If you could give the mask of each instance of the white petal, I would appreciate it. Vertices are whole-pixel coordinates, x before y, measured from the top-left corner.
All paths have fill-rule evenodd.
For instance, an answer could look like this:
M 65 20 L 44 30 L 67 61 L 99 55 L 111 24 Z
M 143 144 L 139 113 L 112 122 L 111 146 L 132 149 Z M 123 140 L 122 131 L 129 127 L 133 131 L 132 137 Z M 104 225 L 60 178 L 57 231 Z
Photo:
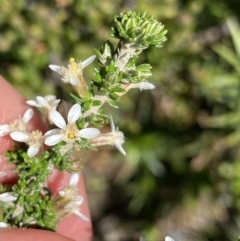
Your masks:
M 69 111 L 68 116 L 68 123 L 71 124 L 76 122 L 79 118 L 81 114 L 81 106 L 78 104 L 74 104 Z
M 49 131 L 44 134 L 44 136 L 45 138 L 55 134 L 60 134 L 61 132 L 61 130 L 56 128 L 56 129 L 49 130 Z
M 118 143 L 115 143 L 116 148 L 118 149 L 120 153 L 122 153 L 125 157 L 126 155 L 126 153 L 122 146 Z
M 89 218 L 84 215 L 80 212 L 78 211 L 74 211 L 73 213 L 82 219 L 86 221 L 89 221 Z
M 72 85 L 77 85 L 79 83 L 79 79 L 77 78 L 72 78 L 71 77 L 70 82 Z
M 37 95 L 36 99 L 40 105 L 42 107 L 46 107 L 48 104 L 44 97 L 38 96 Z
M 114 132 L 115 130 L 115 124 L 114 124 L 112 116 L 110 114 L 110 121 L 111 131 Z
M 50 118 L 54 124 L 58 127 L 62 129 L 62 128 L 66 127 L 66 123 L 64 119 L 61 114 L 57 111 L 56 110 L 52 110 L 50 113 Z
M 63 67 L 59 67 L 61 66 L 51 64 L 50 66 L 49 64 L 49 68 L 52 70 L 56 72 L 60 72 L 62 68 Z
M 52 135 L 46 138 L 44 143 L 49 146 L 51 146 L 55 145 L 60 142 L 63 138 L 63 134 L 55 134 L 57 135 Z
M 81 130 L 80 129 L 79 133 L 81 137 L 87 139 L 91 139 L 97 137 L 100 133 L 100 131 L 98 129 L 94 128 L 86 128 Z
M 33 100 L 29 100 L 25 102 L 28 104 L 28 105 L 36 107 L 40 107 L 40 105 L 36 102 L 38 101 Z
M 156 87 L 154 85 L 148 82 L 142 82 L 138 84 L 140 85 L 139 86 L 140 90 L 144 90 L 153 89 Z
M 53 101 L 52 100 L 51 106 L 55 106 L 56 107 L 58 105 L 61 100 L 62 99 L 57 99 Z
M 166 236 L 165 239 L 165 241 L 174 241 L 174 239 L 170 238 L 172 237 Z
M 11 138 L 16 141 L 21 142 L 26 142 L 29 138 L 30 134 L 25 132 L 15 131 L 11 133 L 10 134 Z
M 82 68 L 84 68 L 90 64 L 91 63 L 92 63 L 96 56 L 97 55 L 92 55 L 94 56 L 91 56 L 87 59 L 82 62 L 81 61 Z
M 70 179 L 69 184 L 71 186 L 77 186 L 79 179 L 79 174 L 78 173 L 74 173 L 74 175 L 73 173 Z
M 8 226 L 8 224 L 4 222 L 0 222 L 0 228 L 7 228 Z
M 27 122 L 32 118 L 33 114 L 33 110 L 32 109 L 28 109 L 27 112 L 26 110 L 23 116 L 23 119 L 25 123 L 29 123 Z
M 30 146 L 28 149 L 27 153 L 29 157 L 33 157 L 36 156 L 36 155 L 39 151 L 40 147 L 38 146 L 32 145 L 34 146 Z
M 52 95 L 47 95 L 44 97 L 48 103 L 49 102 L 56 100 L 56 96 Z
M 6 135 L 10 132 L 10 128 L 8 124 L 2 124 L 4 125 L 0 125 L 0 137 L 2 137 Z
M 13 196 L 12 197 L 11 193 L 5 192 L 7 193 L 4 193 L 0 194 L 0 201 L 5 202 L 11 202 L 16 200 L 18 198 Z

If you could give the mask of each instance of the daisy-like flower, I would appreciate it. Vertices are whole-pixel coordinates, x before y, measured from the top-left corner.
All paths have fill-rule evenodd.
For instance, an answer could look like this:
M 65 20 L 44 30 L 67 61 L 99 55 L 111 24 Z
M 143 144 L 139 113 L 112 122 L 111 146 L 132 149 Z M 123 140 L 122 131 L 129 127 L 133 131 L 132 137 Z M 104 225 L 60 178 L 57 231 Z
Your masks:
M 123 132 L 119 131 L 118 128 L 116 128 L 112 118 L 112 116 L 110 116 L 110 120 L 111 132 L 107 133 L 102 133 L 96 138 L 90 141 L 93 146 L 111 145 L 115 145 L 118 150 L 124 155 L 126 155 L 126 153 L 122 146 L 124 142 L 124 136 Z
M 53 198 L 53 202 L 56 207 L 58 213 L 61 218 L 63 218 L 73 214 L 77 215 L 77 216 L 86 221 L 89 221 L 88 217 L 87 217 L 80 212 L 79 208 L 83 202 L 83 197 L 79 195 L 77 186 L 79 179 L 79 174 L 75 173 L 71 176 L 69 183 L 69 186 L 58 192 L 60 193 L 54 197 Z
M 60 129 L 53 129 L 44 134 L 47 135 L 47 136 L 45 140 L 45 144 L 49 146 L 53 146 L 62 141 L 66 141 L 68 143 L 72 143 L 76 141 L 80 141 L 82 137 L 83 138 L 88 139 L 92 139 L 96 137 L 100 134 L 99 130 L 95 128 L 86 128 L 79 130 L 76 124 L 76 121 L 82 116 L 81 107 L 79 104 L 74 104 L 69 111 L 68 116 L 68 125 L 62 116 L 58 111 L 54 110 L 50 111 L 50 115 L 51 121 Z
M 82 62 L 76 62 L 74 58 L 70 58 L 69 63 L 67 69 L 66 67 L 62 67 L 57 65 L 52 65 L 54 64 L 49 65 L 49 68 L 56 72 L 57 72 L 62 76 L 61 80 L 65 83 L 69 83 L 73 85 L 77 85 L 79 82 L 81 77 L 83 73 L 83 69 L 91 63 L 92 63 L 96 56 L 94 55 Z
M 52 95 L 48 95 L 44 97 L 40 96 L 38 96 L 37 95 L 36 100 L 29 100 L 25 102 L 28 104 L 28 105 L 36 107 L 45 109 L 47 111 L 45 112 L 50 112 L 52 110 L 56 110 L 56 109 L 58 105 L 61 100 L 60 99 L 56 99 L 56 96 Z
M 5 203 L 12 202 L 18 199 L 16 198 L 18 197 L 13 196 L 12 193 L 13 192 L 7 192 L 0 194 L 0 201 L 5 202 Z
M 56 99 L 56 96 L 52 95 L 48 95 L 44 97 L 40 96 L 38 96 L 37 95 L 36 100 L 29 100 L 25 102 L 28 104 L 28 105 L 40 108 L 42 108 L 46 111 L 45 112 L 50 124 L 52 124 L 50 120 L 49 114 L 51 110 L 56 110 L 56 109 L 58 105 L 61 100 L 60 99 Z
M 23 131 L 23 132 L 27 130 L 27 126 L 26 125 L 32 117 L 33 115 L 33 111 L 32 109 L 28 109 L 24 114 L 22 118 L 21 117 L 17 119 L 16 119 L 9 124 L 6 124 L 0 125 L 0 137 L 4 136 L 14 131 Z
M 25 132 L 15 131 L 11 133 L 10 134 L 11 138 L 16 141 L 26 143 L 29 147 L 27 153 L 29 157 L 33 157 L 37 155 L 40 150 L 42 149 L 44 141 L 44 136 L 43 136 L 41 131 L 37 130 L 33 131 L 31 133 L 27 132 Z

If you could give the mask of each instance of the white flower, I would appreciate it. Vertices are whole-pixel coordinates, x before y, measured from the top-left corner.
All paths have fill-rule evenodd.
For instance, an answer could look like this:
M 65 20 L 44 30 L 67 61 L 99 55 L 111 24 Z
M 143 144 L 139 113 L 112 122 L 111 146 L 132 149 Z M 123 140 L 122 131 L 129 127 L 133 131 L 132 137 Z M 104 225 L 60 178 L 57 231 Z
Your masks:
M 165 241 L 174 241 L 174 239 L 170 238 L 172 237 L 166 236 L 165 239 Z
M 92 146 L 97 146 L 110 145 L 115 145 L 118 150 L 124 155 L 126 155 L 126 153 L 122 146 L 124 142 L 124 136 L 123 132 L 119 131 L 117 127 L 116 129 L 111 115 L 110 118 L 111 132 L 107 133 L 102 133 L 96 138 L 92 140 L 91 141 Z
M 29 100 L 25 102 L 28 104 L 28 105 L 40 108 L 43 108 L 48 111 L 55 110 L 57 110 L 56 109 L 58 105 L 61 100 L 60 99 L 56 99 L 56 96 L 52 95 L 48 95 L 44 97 L 38 96 L 37 95 L 36 100 Z
M 94 55 L 82 62 L 76 62 L 74 58 L 70 58 L 68 66 L 68 68 L 59 66 L 57 65 L 49 65 L 49 68 L 56 72 L 57 72 L 62 76 L 61 80 L 65 83 L 69 83 L 73 85 L 77 85 L 79 82 L 79 76 L 82 76 L 83 72 L 83 69 L 91 63 L 92 63 L 96 56 Z
M 22 118 L 21 117 L 17 119 L 16 119 L 9 124 L 6 124 L 0 125 L 0 137 L 4 136 L 14 131 L 26 131 L 27 129 L 26 125 L 32 117 L 33 115 L 33 111 L 32 109 L 28 109 L 24 114 Z
M 100 133 L 99 129 L 93 128 L 86 128 L 79 130 L 76 124 L 76 121 L 82 116 L 81 107 L 79 104 L 74 104 L 69 111 L 68 116 L 68 123 L 67 125 L 65 121 L 61 114 L 57 111 L 53 110 L 50 112 L 50 116 L 51 120 L 59 129 L 54 129 L 49 131 L 44 135 L 48 135 L 48 136 L 45 140 L 45 144 L 49 146 L 51 146 L 55 145 L 61 141 L 65 141 L 68 143 L 72 143 L 75 141 L 79 141 L 82 139 L 80 138 L 91 139 L 97 137 Z
M 12 193 L 13 192 L 7 192 L 0 194 L 0 201 L 8 203 L 6 202 L 12 202 L 18 199 L 16 198 L 18 197 L 13 196 Z
M 86 221 L 89 221 L 88 217 L 87 217 L 80 212 L 79 208 L 83 202 L 83 197 L 79 195 L 78 191 L 77 186 L 79 179 L 79 174 L 75 173 L 71 176 L 69 183 L 69 186 L 65 188 L 61 191 L 59 191 L 58 195 L 53 198 L 53 203 L 56 203 L 57 207 L 57 210 L 61 218 L 74 214 Z
M 9 225 L 8 224 L 4 222 L 0 222 L 0 228 L 7 228 Z
M 56 110 L 58 105 L 61 100 L 60 99 L 56 99 L 56 96 L 52 95 L 48 95 L 44 97 L 38 96 L 37 95 L 36 100 L 29 100 L 25 102 L 28 104 L 28 105 L 44 109 L 49 122 L 49 124 L 53 124 L 52 123 L 50 119 L 49 114 L 51 110 Z
M 44 140 L 44 136 L 43 136 L 41 131 L 35 130 L 37 131 L 32 131 L 31 133 L 27 132 L 23 132 L 17 131 L 10 133 L 11 138 L 16 141 L 21 142 L 27 143 L 29 147 L 27 153 L 29 157 L 33 157 L 36 156 L 41 149 L 43 145 Z

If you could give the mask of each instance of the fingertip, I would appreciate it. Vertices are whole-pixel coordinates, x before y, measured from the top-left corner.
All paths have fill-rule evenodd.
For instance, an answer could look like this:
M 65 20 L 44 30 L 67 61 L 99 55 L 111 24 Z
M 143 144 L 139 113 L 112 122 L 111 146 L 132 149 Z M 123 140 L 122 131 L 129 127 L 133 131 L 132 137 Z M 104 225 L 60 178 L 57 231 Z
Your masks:
M 69 238 L 53 232 L 43 230 L 31 229 L 7 229 L 5 230 L 1 230 L 0 233 L 0 240 L 4 240 L 25 241 L 40 241 L 44 240 L 59 241 L 73 241 L 73 240 Z

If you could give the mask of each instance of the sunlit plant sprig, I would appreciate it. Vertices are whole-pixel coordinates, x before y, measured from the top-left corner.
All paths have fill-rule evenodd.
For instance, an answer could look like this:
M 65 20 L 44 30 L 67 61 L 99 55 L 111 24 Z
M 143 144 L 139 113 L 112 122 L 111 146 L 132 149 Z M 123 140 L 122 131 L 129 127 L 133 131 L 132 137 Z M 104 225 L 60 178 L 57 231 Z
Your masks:
M 94 49 L 96 54 L 81 62 L 71 57 L 66 68 L 53 64 L 49 65 L 50 69 L 60 74 L 63 83 L 70 84 L 73 88 L 73 93 L 70 94 L 74 102 L 66 115 L 57 110 L 61 100 L 51 95 L 43 97 L 37 96 L 35 100 L 26 101 L 28 105 L 42 109 L 47 121 L 49 129 L 45 134 L 38 130 L 29 131 L 28 124 L 33 115 L 33 109 L 28 109 L 22 116 L 8 124 L 0 125 L 0 137 L 8 135 L 15 141 L 15 149 L 6 152 L 6 156 L 11 164 L 16 166 L 15 170 L 18 174 L 18 182 L 12 186 L 0 185 L 0 228 L 18 227 L 27 228 L 40 228 L 54 231 L 61 220 L 70 215 L 74 214 L 85 220 L 88 220 L 86 216 L 80 212 L 80 207 L 83 201 L 83 197 L 79 193 L 77 186 L 81 169 L 80 159 L 75 159 L 73 154 L 84 149 L 95 149 L 104 145 L 114 145 L 122 154 L 127 155 L 122 145 L 124 141 L 124 134 L 115 127 L 112 116 L 103 113 L 102 107 L 105 103 L 117 108 L 117 103 L 130 89 L 137 88 L 141 90 L 153 89 L 154 85 L 147 81 L 151 76 L 151 65 L 146 63 L 138 65 L 137 60 L 141 52 L 150 46 L 161 47 L 166 38 L 166 31 L 163 25 L 151 17 L 147 17 L 146 13 L 139 14 L 129 11 L 115 16 L 111 30 L 111 36 L 119 40 L 116 47 L 108 40 L 99 49 Z M 56 194 L 52 193 L 47 183 L 47 179 L 52 173 L 54 169 L 73 173 L 68 185 Z M 97 56 L 99 67 L 94 69 L 94 76 L 91 81 L 86 81 L 83 74 L 83 69 L 93 62 Z M 111 126 L 111 132 L 103 133 L 98 129 L 109 122 Z M 6 174 L 0 170 L 0 176 Z

